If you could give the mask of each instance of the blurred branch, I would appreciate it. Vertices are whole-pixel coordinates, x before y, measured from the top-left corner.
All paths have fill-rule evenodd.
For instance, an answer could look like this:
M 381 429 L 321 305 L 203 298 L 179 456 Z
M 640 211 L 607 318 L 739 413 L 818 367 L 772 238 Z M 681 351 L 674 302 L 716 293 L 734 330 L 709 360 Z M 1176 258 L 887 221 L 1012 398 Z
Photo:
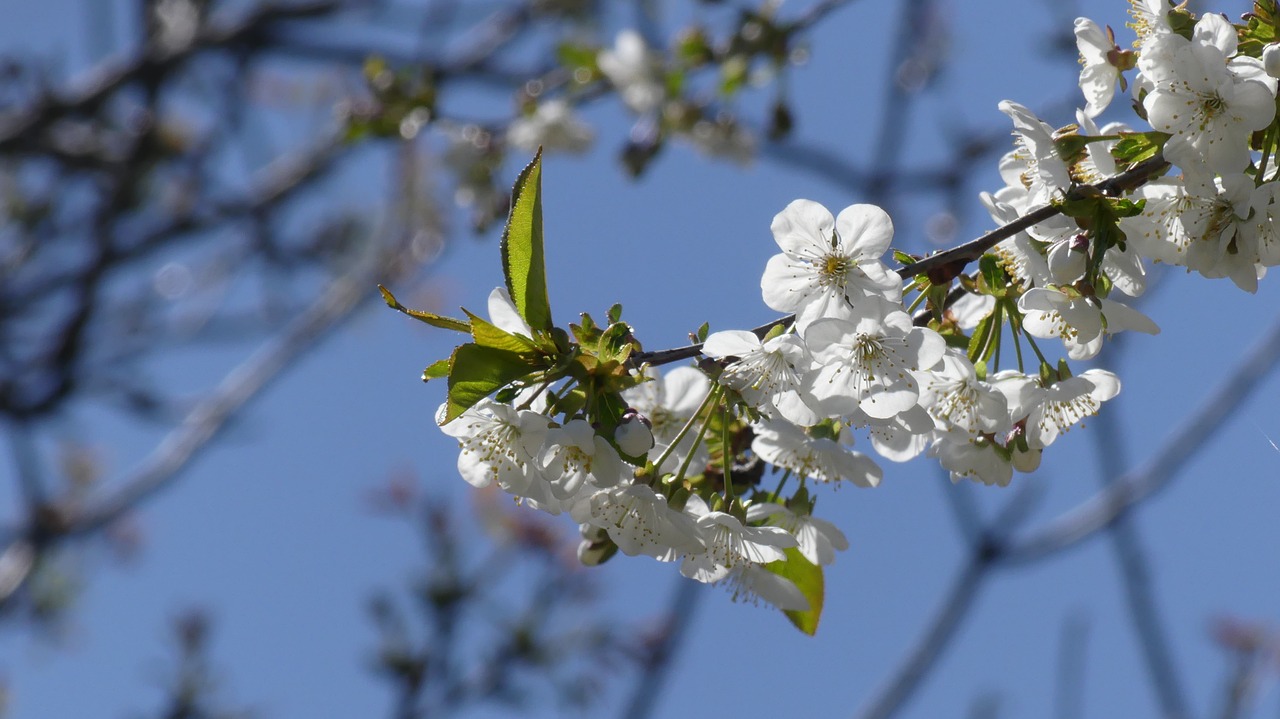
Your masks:
M 674 661 L 676 653 L 689 629 L 699 600 L 705 593 L 699 584 L 682 576 L 677 579 L 676 588 L 665 617 L 661 632 L 655 643 L 648 647 L 648 651 L 642 662 L 640 675 L 636 680 L 622 715 L 626 719 L 643 719 L 651 715 L 657 706 Z
M 1276 321 L 1244 360 L 1195 412 L 1168 436 L 1154 456 L 1146 465 L 1121 477 L 1114 483 L 1074 508 L 1064 512 L 1038 530 L 1014 542 L 1006 554 L 1005 563 L 1013 567 L 1035 562 L 1075 546 L 1114 524 L 1127 511 L 1167 486 L 1178 473 L 1225 426 L 1232 413 L 1250 397 L 1256 387 L 1280 362 L 1280 321 Z
M 123 481 L 115 492 L 83 509 L 60 509 L 43 522 L 34 523 L 6 549 L 6 554 L 21 542 L 39 551 L 65 539 L 82 537 L 98 531 L 138 507 L 156 492 L 171 483 L 246 405 L 298 358 L 335 330 L 362 305 L 378 296 L 369 289 L 390 280 L 390 275 L 415 266 L 411 257 L 412 249 L 401 246 L 358 266 L 332 282 L 313 304 L 282 331 L 227 375 L 213 393 L 194 407 L 179 426 L 169 433 L 135 471 Z M 10 580 L 0 590 L 0 612 L 23 582 Z
M 157 45 L 147 46 L 137 57 L 122 63 L 105 63 L 94 72 L 84 88 L 63 96 L 47 93 L 15 117 L 0 120 L 0 153 L 31 153 L 42 146 L 37 137 L 57 120 L 65 116 L 92 112 L 119 89 L 131 83 L 144 80 L 152 81 L 169 73 L 197 51 L 213 48 L 223 48 L 250 41 L 276 23 L 316 17 L 331 13 L 349 4 L 343 0 L 298 0 L 298 2 L 265 4 L 253 10 L 236 22 L 220 27 L 205 26 L 185 45 L 165 49 Z
M 1191 716 L 1165 631 L 1161 623 L 1159 607 L 1148 570 L 1148 560 L 1142 547 L 1133 518 L 1127 512 L 1118 516 L 1108 530 L 1125 591 L 1130 620 L 1136 631 L 1151 682 L 1164 717 L 1171 719 L 1186 719 Z M 1129 465 L 1125 454 L 1124 427 L 1115 418 L 1120 406 L 1113 401 L 1107 412 L 1100 412 L 1095 418 L 1091 435 L 1097 449 L 1098 476 L 1104 489 L 1113 485 L 1120 470 Z M 1116 362 L 1117 351 L 1124 343 L 1115 343 L 1108 357 L 1111 363 Z
M 968 616 L 984 581 L 999 564 L 1005 551 L 1008 536 L 1026 519 L 1037 497 L 1037 492 L 1024 483 L 982 534 L 980 541 L 972 545 L 969 557 L 940 603 L 935 615 L 885 683 L 855 715 L 859 719 L 886 719 L 897 713 L 914 694 L 920 684 L 941 657 L 964 619 Z

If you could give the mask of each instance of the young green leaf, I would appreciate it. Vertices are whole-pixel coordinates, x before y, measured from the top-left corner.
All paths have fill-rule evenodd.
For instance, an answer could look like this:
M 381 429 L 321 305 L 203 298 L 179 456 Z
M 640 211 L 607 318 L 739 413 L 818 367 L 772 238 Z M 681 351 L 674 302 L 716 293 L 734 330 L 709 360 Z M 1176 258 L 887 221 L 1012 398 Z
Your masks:
M 809 602 L 809 609 L 804 611 L 788 611 L 784 612 L 790 621 L 801 631 L 812 637 L 816 632 L 824 602 L 824 580 L 822 568 L 809 562 L 798 549 L 793 547 L 786 550 L 786 559 L 769 563 L 763 566 L 769 571 L 792 581 Z
M 513 352 L 468 342 L 456 348 L 450 359 L 451 370 L 448 377 L 447 407 L 445 422 L 451 421 L 481 400 L 507 384 L 527 375 L 533 370 L 528 360 Z
M 532 340 L 506 331 L 463 309 L 470 321 L 471 332 L 476 344 L 483 346 L 507 351 L 522 355 L 531 355 L 536 353 L 537 348 Z
M 529 165 L 522 170 L 513 189 L 510 214 L 501 242 L 501 256 L 506 285 L 520 315 L 534 329 L 549 330 L 553 327 L 546 284 L 543 242 L 543 223 L 541 189 L 541 149 Z
M 467 333 L 471 332 L 470 326 L 465 322 L 453 318 L 437 315 L 429 312 L 407 308 L 400 303 L 388 289 L 379 283 L 378 288 L 385 302 L 389 307 L 434 327 Z
M 450 359 L 443 359 L 429 365 L 423 372 L 422 379 L 425 382 L 434 379 L 442 378 L 448 376 L 451 369 Z

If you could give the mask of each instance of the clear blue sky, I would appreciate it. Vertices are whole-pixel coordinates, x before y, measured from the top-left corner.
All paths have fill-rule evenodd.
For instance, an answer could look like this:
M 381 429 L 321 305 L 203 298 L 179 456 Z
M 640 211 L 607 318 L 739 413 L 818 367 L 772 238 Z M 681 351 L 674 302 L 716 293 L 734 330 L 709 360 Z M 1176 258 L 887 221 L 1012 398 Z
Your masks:
M 214 656 L 228 698 L 279 719 L 383 716 L 391 695 L 367 667 L 377 639 L 363 606 L 373 587 L 401 590 L 422 561 L 415 536 L 402 525 L 366 512 L 364 496 L 396 470 L 412 470 L 428 491 L 465 502 L 469 489 L 452 470 L 457 448 L 431 425 L 443 388 L 418 383 L 422 366 L 449 353 L 452 338 L 379 307 L 372 307 L 261 397 L 226 437 L 138 516 L 146 547 L 135 562 L 120 567 L 98 551 L 86 554 L 83 589 L 60 645 L 8 626 L 0 636 L 0 673 L 11 686 L 15 719 L 128 716 L 154 708 L 169 655 L 168 618 L 192 605 L 207 607 L 215 617 Z M 601 141 L 587 158 L 550 157 L 544 164 L 548 269 L 552 306 L 560 320 L 618 302 L 648 348 L 676 345 L 705 319 L 715 329 L 752 327 L 774 316 L 760 301 L 759 276 L 775 248 L 768 229 L 772 216 L 796 197 L 816 200 L 835 210 L 864 198 L 765 158 L 748 169 L 704 159 L 685 146 L 668 148 L 639 183 L 624 178 L 613 156 L 627 128 L 624 111 L 608 101 L 587 110 Z M 802 636 L 775 612 L 732 603 L 723 591 L 707 588 L 656 716 L 849 716 L 872 694 L 915 640 L 966 553 L 944 493 L 964 493 L 989 513 L 1010 499 L 1012 490 L 943 484 L 935 465 L 924 459 L 902 467 L 885 462 L 886 476 L 878 490 L 845 489 L 822 497 L 819 512 L 843 528 L 853 546 L 828 569 L 826 610 L 817 637 Z M 1266 438 L 1280 439 L 1280 386 L 1273 379 L 1238 409 L 1216 441 L 1134 516 L 1176 662 L 1194 709 L 1203 717 L 1216 707 L 1227 666 L 1207 634 L 1211 618 L 1227 613 L 1280 625 L 1280 455 Z M 1006 716 L 1049 716 L 1061 629 L 1070 616 L 1087 621 L 1085 717 L 1158 715 L 1126 609 L 1112 547 L 1101 537 L 1053 560 L 993 576 L 937 668 L 902 717 L 960 717 L 978 697 L 996 694 Z M 1273 277 L 1252 297 L 1223 282 L 1156 270 L 1159 279 L 1142 308 L 1164 329 L 1159 337 L 1131 337 L 1119 371 L 1125 390 L 1111 406 L 1132 462 L 1145 461 L 1186 413 L 1199 404 L 1277 315 L 1280 283 Z M 943 91 L 914 106 L 908 162 L 930 160 L 959 132 L 1007 127 L 995 104 L 1006 98 L 1046 111 L 1072 90 L 1077 66 L 1050 56 L 1044 46 L 1080 13 L 1121 30 L 1126 2 L 1061 3 L 948 3 L 950 26 Z M 791 77 L 800 138 L 859 164 L 871 158 L 897 4 L 864 0 L 839 11 L 813 35 L 813 60 Z M 460 236 L 431 274 L 440 310 L 480 309 L 500 279 L 496 229 L 478 240 Z M 1014 478 L 1043 490 L 1031 527 L 1092 494 L 1099 484 L 1089 428 L 1055 443 L 1038 474 Z M 661 613 L 680 578 L 671 566 L 621 556 L 598 571 L 605 612 L 639 622 Z M 0 51 L 83 45 L 84 28 L 55 17 L 83 17 L 82 4 L 67 1 L 38 12 L 20 3 L 0 30 Z M 146 428 L 105 423 L 106 415 L 82 410 L 63 429 L 89 437 L 108 461 L 108 476 L 120 476 L 150 449 L 156 435 Z M 194 390 L 215 382 L 241 355 L 229 350 L 173 359 L 154 370 Z M 923 252 L 923 226 L 935 209 L 908 201 L 893 209 L 900 248 Z M 975 193 L 999 187 L 993 165 L 970 182 L 971 211 L 959 240 L 988 228 Z M 612 715 L 631 684 L 615 679 L 600 715 Z M 376 201 L 375 191 L 352 185 L 343 202 Z

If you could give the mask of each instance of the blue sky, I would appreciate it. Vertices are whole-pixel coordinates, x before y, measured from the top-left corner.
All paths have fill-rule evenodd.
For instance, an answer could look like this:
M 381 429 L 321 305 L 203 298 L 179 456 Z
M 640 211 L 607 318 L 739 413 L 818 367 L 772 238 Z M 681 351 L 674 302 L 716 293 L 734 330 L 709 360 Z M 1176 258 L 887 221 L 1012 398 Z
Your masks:
M 363 607 L 373 587 L 401 589 L 422 561 L 415 536 L 401 524 L 369 514 L 363 498 L 395 471 L 412 471 L 427 492 L 466 502 L 469 488 L 452 470 L 457 448 L 431 425 L 443 389 L 417 381 L 422 366 L 449 353 L 453 338 L 373 305 L 257 400 L 240 423 L 138 516 L 145 550 L 126 566 L 89 551 L 83 569 L 84 586 L 62 641 L 55 644 L 10 625 L 0 636 L 0 672 L 12 687 L 12 717 L 130 716 L 154 707 L 168 656 L 167 619 L 189 606 L 207 607 L 215 618 L 214 656 L 227 696 L 272 718 L 379 716 L 391 695 L 367 667 L 377 639 Z M 619 302 L 647 348 L 674 346 L 705 320 L 715 329 L 752 327 L 774 317 L 760 300 L 759 277 L 775 248 L 768 229 L 772 216 L 797 197 L 820 201 L 834 211 L 864 198 L 766 158 L 745 169 L 700 157 L 687 146 L 669 147 L 640 181 L 625 179 L 612 155 L 627 130 L 626 112 L 610 101 L 586 110 L 601 141 L 585 158 L 550 156 L 543 165 L 548 273 L 552 307 L 560 321 Z M 852 546 L 827 571 L 827 606 L 817 637 L 804 637 L 773 611 L 734 604 L 722 590 L 706 589 L 656 716 L 850 716 L 876 691 L 931 617 L 966 552 L 947 494 L 964 496 L 990 516 L 1013 496 L 1013 489 L 949 485 L 925 459 L 901 466 L 885 462 L 886 478 L 877 490 L 842 489 L 822 496 L 818 511 L 844 529 Z M 1160 611 L 1191 706 L 1201 716 L 1216 708 L 1227 666 L 1209 637 L 1209 622 L 1224 613 L 1279 625 L 1280 455 L 1266 438 L 1280 440 L 1277 382 L 1269 379 L 1233 414 L 1209 448 L 1183 467 L 1173 484 L 1134 514 Z M 901 717 L 961 716 L 982 695 L 997 695 L 1005 716 L 1049 715 L 1062 627 L 1072 617 L 1086 622 L 1084 716 L 1157 716 L 1110 544 L 1102 536 L 1043 563 L 993 574 L 956 638 Z M 1171 428 L 1204 399 L 1276 317 L 1280 288 L 1266 280 L 1256 296 L 1176 270 L 1162 272 L 1142 307 L 1162 328 L 1161 336 L 1129 338 L 1118 368 L 1125 390 L 1109 408 L 1131 463 L 1147 461 Z M 1078 9 L 1004 0 L 944 6 L 952 22 L 941 90 L 913 107 L 907 163 L 941 161 L 950 136 L 1007 126 L 995 104 L 1006 97 L 1041 111 L 1071 92 L 1078 67 L 1046 52 L 1045 45 L 1077 12 L 1121 29 L 1126 2 L 1080 2 Z M 813 34 L 813 59 L 791 77 L 800 138 L 862 165 L 871 157 L 897 3 L 852 2 Z M 1040 499 L 1026 526 L 1033 528 L 1095 492 L 1099 482 L 1091 428 L 1073 431 L 1052 448 L 1041 471 L 1014 481 L 1038 486 Z M 495 229 L 480 238 L 458 237 L 426 281 L 441 310 L 482 309 L 489 290 L 501 283 Z M 604 613 L 640 623 L 662 612 L 680 579 L 672 566 L 621 556 L 597 571 Z M 82 432 L 104 455 L 110 476 L 121 476 L 149 450 L 156 434 L 89 408 L 63 420 L 63 432 Z M 0 34 L 0 51 L 78 44 L 85 34 L 23 8 Z M 169 358 L 153 371 L 197 389 L 215 383 L 247 347 Z M 923 228 L 937 207 L 908 198 L 893 209 L 899 247 L 923 252 Z M 993 163 L 977 172 L 966 189 L 973 206 L 957 240 L 988 228 L 975 193 L 999 186 Z M 347 202 L 377 202 L 377 180 L 333 189 Z M 612 715 L 629 688 L 629 676 L 615 679 L 601 714 Z M 1274 690 L 1263 705 L 1275 712 Z

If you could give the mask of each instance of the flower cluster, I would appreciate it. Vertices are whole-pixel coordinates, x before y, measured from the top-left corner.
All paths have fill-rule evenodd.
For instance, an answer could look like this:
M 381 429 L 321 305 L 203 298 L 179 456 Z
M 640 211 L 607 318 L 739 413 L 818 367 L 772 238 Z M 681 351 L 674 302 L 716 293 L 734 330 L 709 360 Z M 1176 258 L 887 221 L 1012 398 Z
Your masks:
M 440 409 L 443 430 L 460 441 L 459 472 L 474 486 L 496 484 L 528 506 L 572 518 L 582 530 L 581 559 L 592 565 L 618 551 L 678 564 L 683 575 L 795 613 L 816 612 L 822 596 L 805 577 L 848 545 L 840 529 L 813 515 L 819 485 L 876 487 L 884 470 L 852 445 L 858 432 L 881 457 L 898 463 L 928 453 L 957 480 L 1005 486 L 1016 471 L 1034 472 L 1045 449 L 1119 393 L 1120 379 L 1102 369 L 1073 373 L 1067 362 L 1093 359 L 1108 336 L 1126 330 L 1156 334 L 1156 324 L 1130 304 L 1146 290 L 1146 262 L 1174 264 L 1254 290 L 1266 267 L 1280 263 L 1280 186 L 1274 172 L 1276 81 L 1267 68 L 1280 65 L 1280 49 L 1257 39 L 1280 37 L 1275 13 L 1257 13 L 1237 27 L 1218 15 L 1195 16 L 1162 0 L 1135 2 L 1136 50 L 1120 50 L 1111 32 L 1084 18 L 1076 22 L 1085 105 L 1073 126 L 1058 131 L 1015 102 L 999 104 L 1014 125 L 1015 147 L 999 164 L 1005 187 L 981 197 L 995 222 L 1013 227 L 969 269 L 974 254 L 947 262 L 897 253 L 900 270 L 885 263 L 894 232 L 890 217 L 877 206 L 854 204 L 834 215 L 819 203 L 797 199 L 775 216 L 770 229 L 780 250 L 766 265 L 760 286 L 765 305 L 788 316 L 754 331 L 699 332 L 699 343 L 676 356 L 700 359 L 660 374 L 665 353 L 643 353 L 616 307 L 603 331 L 587 317 L 568 334 L 529 319 L 539 298 L 494 290 L 485 336 L 472 324 L 477 343 L 533 361 L 538 371 L 500 381 L 498 396 Z M 602 69 L 637 113 L 650 110 L 662 97 L 644 46 L 632 38 L 599 59 Z M 1094 118 L 1110 106 L 1118 87 L 1134 91 L 1134 107 L 1148 131 L 1114 123 L 1099 128 Z M 1060 339 L 1065 358 L 1053 363 L 1036 340 Z M 1020 219 L 1034 212 L 1049 218 L 1028 226 Z

